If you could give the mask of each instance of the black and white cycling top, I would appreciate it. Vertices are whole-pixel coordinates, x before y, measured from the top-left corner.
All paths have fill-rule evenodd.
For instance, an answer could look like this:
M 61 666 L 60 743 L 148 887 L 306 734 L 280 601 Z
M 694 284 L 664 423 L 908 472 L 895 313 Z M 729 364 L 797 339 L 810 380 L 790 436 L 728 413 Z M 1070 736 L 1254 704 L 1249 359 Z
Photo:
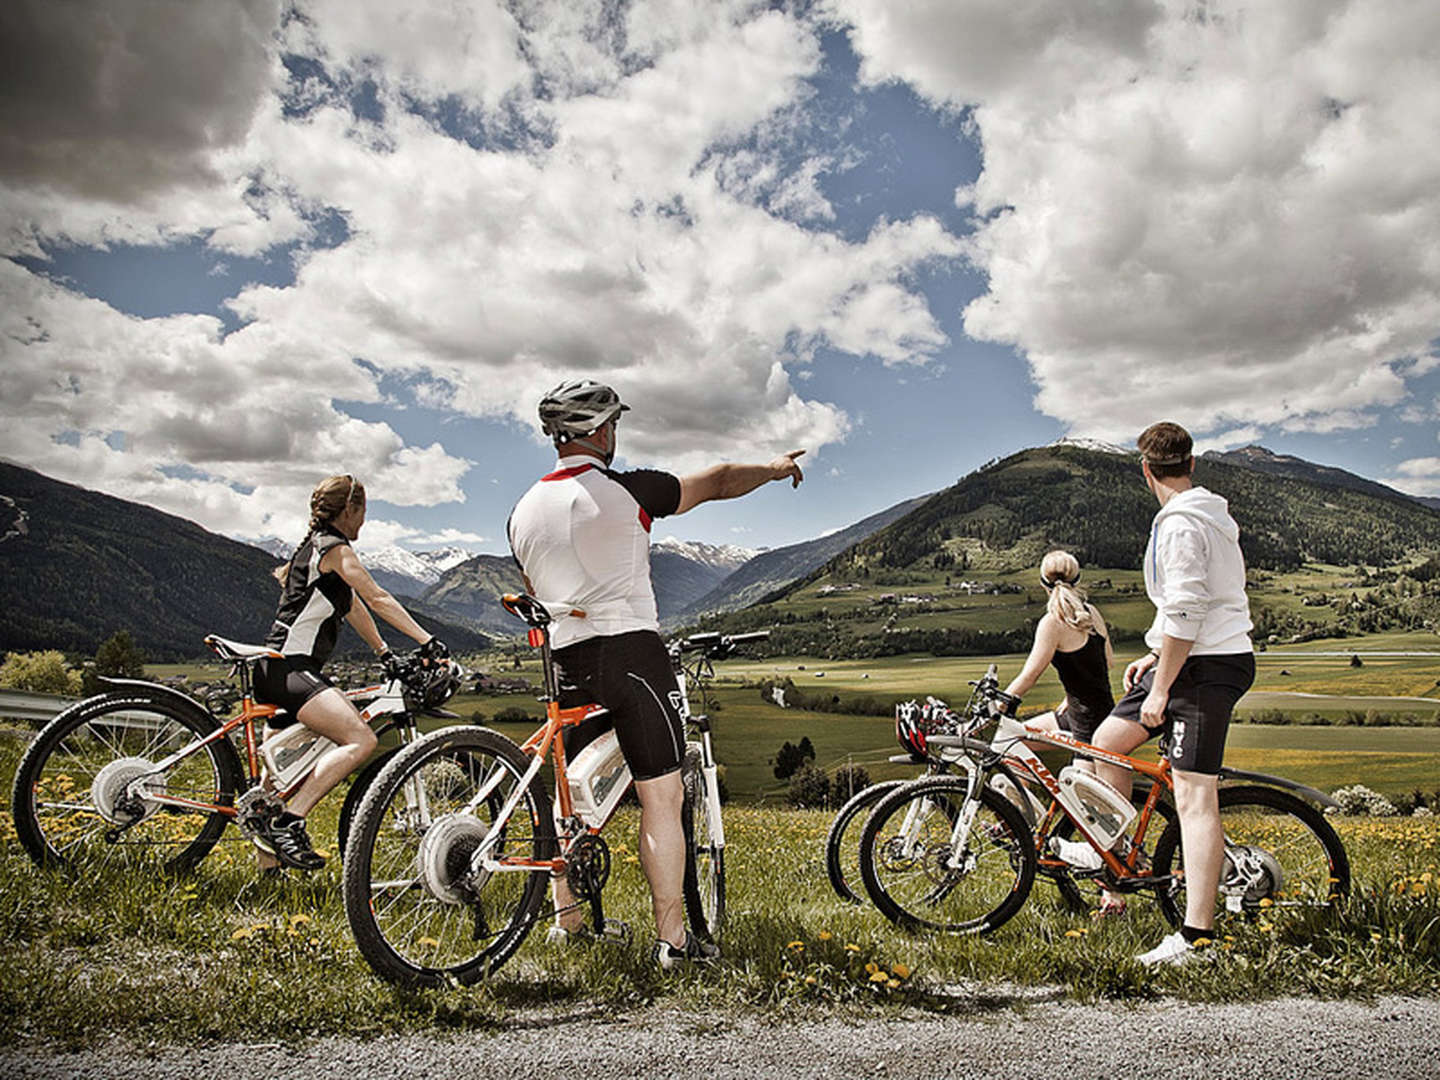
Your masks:
M 274 623 L 265 643 L 287 656 L 308 658 L 317 666 L 324 666 L 337 642 L 341 621 L 351 608 L 352 589 L 337 572 L 320 572 L 319 565 L 324 555 L 336 547 L 350 543 L 347 538 L 332 526 L 323 526 L 307 537 L 291 558 L 288 576 Z
M 654 470 L 615 471 L 606 467 L 600 459 L 586 455 L 566 455 L 555 470 L 534 484 L 516 505 L 506 526 L 513 555 L 539 600 L 568 604 L 585 612 L 585 618 L 562 618 L 551 627 L 551 642 L 557 649 L 597 636 L 658 629 L 658 619 L 650 573 L 649 538 L 652 519 L 674 514 L 680 503 L 680 481 L 670 473 Z

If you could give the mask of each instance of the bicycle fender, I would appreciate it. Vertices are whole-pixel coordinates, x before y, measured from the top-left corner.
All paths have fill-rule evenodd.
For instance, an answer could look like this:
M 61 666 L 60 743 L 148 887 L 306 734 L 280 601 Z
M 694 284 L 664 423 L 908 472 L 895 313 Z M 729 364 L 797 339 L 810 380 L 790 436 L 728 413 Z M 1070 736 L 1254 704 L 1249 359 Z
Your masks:
M 178 707 L 193 710 L 210 721 L 212 727 L 216 726 L 213 715 L 205 706 L 189 695 L 168 686 L 143 680 L 124 679 L 101 676 L 99 681 L 119 691 L 145 694 L 156 700 L 161 700 Z
M 1267 774 L 1238 770 L 1223 766 L 1219 773 L 1220 780 L 1237 780 L 1253 782 L 1290 791 L 1326 808 L 1339 808 L 1340 804 L 1331 796 L 1321 791 L 1282 777 Z

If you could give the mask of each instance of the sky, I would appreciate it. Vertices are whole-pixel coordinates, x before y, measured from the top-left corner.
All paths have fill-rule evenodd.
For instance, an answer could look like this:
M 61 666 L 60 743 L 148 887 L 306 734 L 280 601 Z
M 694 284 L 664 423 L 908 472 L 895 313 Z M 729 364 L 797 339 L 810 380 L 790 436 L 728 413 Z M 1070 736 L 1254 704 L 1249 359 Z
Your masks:
M 627 400 L 618 465 L 678 472 L 805 448 L 806 479 L 657 522 L 654 535 L 763 548 L 807 540 L 954 481 L 988 460 L 1069 435 L 1127 444 L 1162 417 L 1186 424 L 1203 450 L 1258 443 L 1429 496 L 1440 492 L 1440 7 L 1431 0 L 796 0 L 406 0 L 7 0 L 0 24 L 0 457 L 245 538 L 300 538 L 312 485 L 337 471 L 361 477 L 371 497 L 363 544 L 502 552 L 509 507 L 555 460 L 534 419 L 539 396 L 568 377 L 607 381 Z

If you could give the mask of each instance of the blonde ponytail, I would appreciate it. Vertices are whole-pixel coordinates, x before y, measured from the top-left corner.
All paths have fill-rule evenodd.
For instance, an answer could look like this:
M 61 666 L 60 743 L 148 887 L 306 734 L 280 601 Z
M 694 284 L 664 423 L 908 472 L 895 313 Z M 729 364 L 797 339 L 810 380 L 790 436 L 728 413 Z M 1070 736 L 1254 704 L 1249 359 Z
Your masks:
M 1041 580 L 1049 592 L 1047 612 L 1072 629 L 1088 632 L 1093 628 L 1094 618 L 1083 589 L 1078 586 L 1080 567 L 1077 559 L 1068 552 L 1057 550 L 1047 553 L 1041 564 Z

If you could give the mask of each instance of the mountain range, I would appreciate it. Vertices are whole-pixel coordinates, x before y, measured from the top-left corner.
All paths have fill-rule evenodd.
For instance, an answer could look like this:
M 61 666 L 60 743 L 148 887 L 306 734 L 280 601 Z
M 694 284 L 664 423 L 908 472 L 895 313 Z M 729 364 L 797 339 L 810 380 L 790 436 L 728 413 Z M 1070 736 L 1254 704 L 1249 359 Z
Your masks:
M 1065 547 L 1087 565 L 1118 568 L 1139 566 L 1156 503 L 1139 478 L 1134 454 L 1063 443 L 1022 451 L 980 469 L 839 554 L 804 579 L 913 569 L 1010 570 L 1037 565 L 1047 549 Z M 1288 459 L 1283 472 L 1264 454 L 1206 455 L 1196 462 L 1195 481 L 1226 497 L 1242 531 L 1241 541 L 1248 565 L 1258 569 L 1290 569 L 1307 562 L 1385 565 L 1440 547 L 1440 512 L 1402 493 L 1348 473 Z
M 939 493 L 911 498 L 826 536 L 765 552 L 662 538 L 652 547 L 652 576 L 662 620 L 669 627 L 775 598 L 831 574 L 837 579 L 915 571 L 997 571 L 1035 565 L 1049 547 L 1065 546 L 1089 566 L 1138 566 L 1155 503 L 1138 479 L 1133 450 L 1066 440 L 990 462 Z M 0 462 L 0 594 L 9 617 L 0 625 L 0 649 L 55 647 L 87 653 L 117 629 L 126 628 L 153 657 L 195 655 L 205 632 L 258 641 L 274 614 L 275 588 L 270 573 L 286 548 L 271 542 L 266 550 L 208 532 L 191 521 L 54 480 L 20 466 Z M 1230 499 L 1250 566 L 1283 570 L 1309 561 L 1386 565 L 1440 547 L 1440 512 L 1372 480 L 1254 447 L 1201 457 L 1195 479 Z M 511 558 L 450 548 L 425 553 L 385 547 L 361 553 L 378 582 L 404 600 L 421 621 L 461 650 L 484 647 L 490 633 L 515 634 L 519 624 L 500 606 L 499 595 L 523 588 L 518 569 Z

